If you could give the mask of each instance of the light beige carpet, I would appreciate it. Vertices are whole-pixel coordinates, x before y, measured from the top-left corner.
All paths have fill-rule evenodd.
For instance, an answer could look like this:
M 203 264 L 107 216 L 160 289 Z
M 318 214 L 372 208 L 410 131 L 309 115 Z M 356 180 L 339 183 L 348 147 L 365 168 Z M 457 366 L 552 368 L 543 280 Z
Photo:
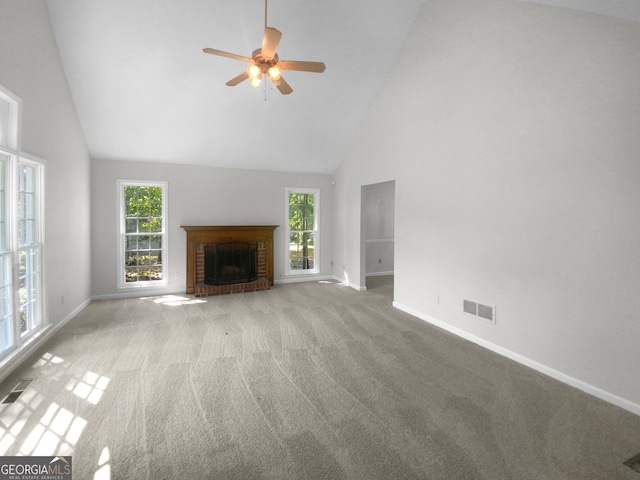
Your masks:
M 640 480 L 639 474 L 622 463 L 640 452 L 640 417 L 614 407 L 433 327 L 391 307 L 392 277 L 371 277 L 369 290 L 362 293 L 338 284 L 315 282 L 277 286 L 269 291 L 198 299 L 167 297 L 93 302 L 0 387 L 2 398 L 23 378 L 35 379 L 14 404 L 0 406 L 0 455 L 73 455 L 74 479 L 382 479 L 603 479 Z

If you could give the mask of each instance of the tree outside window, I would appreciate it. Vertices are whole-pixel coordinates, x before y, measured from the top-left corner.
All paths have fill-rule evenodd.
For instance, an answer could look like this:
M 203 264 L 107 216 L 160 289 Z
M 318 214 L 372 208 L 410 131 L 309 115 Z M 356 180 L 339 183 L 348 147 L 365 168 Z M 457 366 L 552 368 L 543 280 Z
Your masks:
M 319 194 L 318 190 L 288 189 L 288 219 L 289 241 L 287 254 L 288 262 L 288 272 L 293 273 L 318 273 L 318 267 L 318 217 L 318 200 Z
M 123 220 L 122 221 L 122 267 L 121 286 L 139 286 L 146 283 L 164 282 L 166 264 L 164 260 L 166 247 L 166 241 L 164 233 L 166 220 L 165 201 L 165 184 L 140 184 L 121 182 Z

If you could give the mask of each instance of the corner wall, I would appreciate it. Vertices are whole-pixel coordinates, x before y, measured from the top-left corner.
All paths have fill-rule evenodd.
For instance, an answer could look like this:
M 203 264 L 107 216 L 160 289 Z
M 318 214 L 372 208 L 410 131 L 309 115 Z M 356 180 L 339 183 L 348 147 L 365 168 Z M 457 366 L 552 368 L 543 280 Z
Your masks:
M 640 414 L 640 385 L 634 381 L 640 361 L 638 312 L 640 308 L 640 224 L 637 220 L 640 201 L 638 152 L 640 144 L 640 23 L 598 15 L 506 0 L 427 0 L 397 61 L 389 73 L 336 177 L 336 261 L 348 279 L 360 278 L 360 186 L 390 179 L 396 180 L 395 253 L 395 305 L 403 309 Z M 463 298 L 496 307 L 496 324 L 462 313 Z

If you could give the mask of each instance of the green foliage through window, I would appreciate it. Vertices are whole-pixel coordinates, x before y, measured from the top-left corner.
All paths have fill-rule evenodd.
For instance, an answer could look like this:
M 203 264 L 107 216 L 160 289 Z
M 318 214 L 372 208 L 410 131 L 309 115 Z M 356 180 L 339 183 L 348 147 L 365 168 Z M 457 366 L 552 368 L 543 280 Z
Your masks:
M 289 192 L 289 266 L 290 270 L 312 270 L 316 268 L 315 263 L 316 226 L 315 211 L 315 205 L 316 195 L 312 193 L 301 193 Z
M 124 185 L 125 229 L 124 247 L 125 251 L 125 279 L 127 283 L 159 280 L 163 278 L 162 250 L 163 242 L 163 188 L 158 186 Z

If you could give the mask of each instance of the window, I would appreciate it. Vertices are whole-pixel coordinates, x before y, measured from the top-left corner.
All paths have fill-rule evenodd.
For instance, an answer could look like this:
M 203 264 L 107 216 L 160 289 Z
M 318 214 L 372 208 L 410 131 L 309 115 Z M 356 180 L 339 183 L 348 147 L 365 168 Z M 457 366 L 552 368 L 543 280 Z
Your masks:
M 27 339 L 44 326 L 43 301 L 42 254 L 43 250 L 42 233 L 44 214 L 43 189 L 45 168 L 43 162 L 27 158 L 19 149 L 18 123 L 20 101 L 0 86 L 0 357 L 22 346 Z
M 118 280 L 118 286 L 122 288 L 152 286 L 167 283 L 167 239 L 165 234 L 167 221 L 166 196 L 167 182 L 141 182 L 119 181 L 120 215 L 120 248 Z
M 18 280 L 19 298 L 20 328 L 21 335 L 31 331 L 42 324 L 41 310 L 41 257 L 39 199 L 39 195 L 42 166 L 21 158 L 18 168 L 19 179 L 18 198 L 18 267 L 19 276 Z
M 10 140 L 12 127 L 15 122 L 12 115 L 13 105 L 7 98 L 3 98 L 2 92 L 0 90 L 0 148 L 3 147 L 7 148 L 11 146 L 15 148 L 15 145 L 10 145 Z
M 12 269 L 12 253 L 10 245 L 9 232 L 8 226 L 10 222 L 9 213 L 7 207 L 7 202 L 9 195 L 7 190 L 8 184 L 8 169 L 12 159 L 11 157 L 0 150 L 0 352 L 4 352 L 13 344 L 12 339 L 12 306 L 13 288 L 11 275 Z
M 319 273 L 319 227 L 318 223 L 319 215 L 319 190 L 313 189 L 299 189 L 287 188 L 286 192 L 287 200 L 287 210 L 288 242 L 286 255 L 287 261 L 287 274 Z

